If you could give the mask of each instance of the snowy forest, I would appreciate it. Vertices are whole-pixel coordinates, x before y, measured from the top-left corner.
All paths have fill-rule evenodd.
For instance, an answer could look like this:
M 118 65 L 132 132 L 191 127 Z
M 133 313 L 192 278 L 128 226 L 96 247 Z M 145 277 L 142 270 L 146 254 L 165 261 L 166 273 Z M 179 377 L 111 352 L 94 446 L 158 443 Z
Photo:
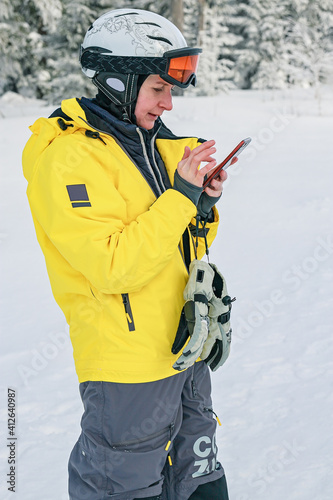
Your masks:
M 278 2 L 270 0 L 137 0 L 31 0 L 0 0 L 0 96 L 9 91 L 55 104 L 64 98 L 83 95 L 92 96 L 95 91 L 89 80 L 81 73 L 78 58 L 79 48 L 85 33 L 93 20 L 110 9 L 127 7 L 151 10 L 165 16 L 176 24 L 184 34 L 188 45 L 202 47 L 203 51 L 199 67 L 197 87 L 186 94 L 215 95 L 230 89 L 282 89 L 292 86 L 305 88 L 318 86 L 322 82 L 330 83 L 332 79 L 333 55 L 333 0 L 282 0 Z

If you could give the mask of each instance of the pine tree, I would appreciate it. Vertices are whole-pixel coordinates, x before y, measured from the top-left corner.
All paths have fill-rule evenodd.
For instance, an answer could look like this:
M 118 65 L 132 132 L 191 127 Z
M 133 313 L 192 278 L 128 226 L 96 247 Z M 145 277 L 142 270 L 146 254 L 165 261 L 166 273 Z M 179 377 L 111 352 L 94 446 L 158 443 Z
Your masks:
M 289 78 L 288 80 L 290 84 L 304 87 L 313 86 L 318 90 L 319 84 L 326 81 L 332 76 L 333 68 L 333 6 L 331 2 L 327 0 L 322 0 L 320 3 L 312 0 L 304 2 L 294 2 L 292 15 L 290 18 L 289 30 L 286 39 L 286 45 L 290 67 Z
M 274 4 L 268 0 L 244 0 L 240 3 L 230 2 L 230 7 L 233 12 L 228 22 L 230 31 L 240 36 L 241 40 L 235 47 L 235 83 L 241 88 L 283 88 L 293 85 L 304 86 L 315 85 L 315 81 L 323 81 L 332 67 L 332 54 L 333 6 L 331 0 L 324 0 L 319 3 L 315 0 L 280 0 L 278 4 Z
M 0 62 L 2 70 L 0 80 L 0 94 L 9 90 L 28 96 L 34 96 L 41 97 L 38 91 L 38 81 L 45 78 L 43 52 L 43 38 L 46 33 L 51 33 L 55 28 L 57 21 L 61 15 L 61 1 L 57 0 L 51 4 L 41 0 L 28 0 L 24 2 L 17 0 L 10 2 L 4 0 L 1 11 L 0 26 Z
M 286 76 L 286 62 L 284 56 L 285 50 L 284 46 L 285 32 L 288 25 L 287 17 L 288 11 L 288 0 L 280 0 L 277 4 L 267 0 L 246 0 L 230 6 L 232 11 L 229 21 L 230 30 L 239 37 L 239 41 L 235 47 L 235 82 L 239 88 L 281 88 L 285 86 Z
M 228 3 L 228 12 L 227 23 L 229 30 L 236 38 L 233 48 L 230 56 L 234 63 L 234 82 L 237 87 L 246 89 L 251 87 L 251 78 L 256 72 L 259 65 L 260 57 L 258 50 L 259 37 L 258 26 L 260 22 L 260 17 L 256 9 L 249 0 L 244 0 L 240 2 L 235 2 L 231 0 Z
M 280 0 L 278 5 L 274 4 L 267 0 L 251 0 L 260 16 L 260 20 L 258 24 L 258 50 L 260 58 L 256 73 L 251 79 L 251 88 L 268 89 L 274 89 L 285 88 L 287 85 L 288 68 L 289 64 L 286 55 L 285 38 L 288 25 L 288 0 Z
M 234 75 L 233 71 L 234 63 L 233 59 L 231 55 L 233 45 L 237 42 L 237 37 L 229 32 L 227 24 L 228 7 L 225 0 L 216 0 L 218 1 L 200 2 L 198 11 L 197 26 L 199 30 L 197 44 L 203 51 L 200 59 L 198 73 L 198 83 L 195 90 L 190 89 L 189 94 L 195 93 L 201 95 L 213 95 L 219 92 L 234 88 L 233 79 Z
M 101 1 L 97 2 L 92 0 L 86 0 L 79 2 L 71 0 L 63 0 L 63 11 L 62 16 L 59 20 L 56 32 L 44 38 L 45 44 L 44 53 L 46 70 L 49 77 L 40 83 L 41 92 L 44 98 L 50 102 L 59 103 L 63 99 L 84 95 L 93 96 L 96 90 L 90 80 L 82 73 L 79 61 L 79 51 L 86 32 L 93 21 L 98 17 L 104 13 L 106 1 Z

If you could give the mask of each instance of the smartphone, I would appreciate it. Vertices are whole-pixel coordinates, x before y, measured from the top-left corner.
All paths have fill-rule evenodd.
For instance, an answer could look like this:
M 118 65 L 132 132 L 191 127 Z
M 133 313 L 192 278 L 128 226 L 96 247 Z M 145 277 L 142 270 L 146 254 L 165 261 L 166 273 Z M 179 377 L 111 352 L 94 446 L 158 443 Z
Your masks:
M 209 173 L 207 178 L 204 182 L 203 184 L 203 188 L 207 187 L 214 178 L 218 177 L 218 176 L 221 171 L 222 170 L 226 170 L 230 165 L 232 160 L 236 157 L 248 146 L 252 139 L 249 137 L 240 142 L 232 152 L 210 173 Z

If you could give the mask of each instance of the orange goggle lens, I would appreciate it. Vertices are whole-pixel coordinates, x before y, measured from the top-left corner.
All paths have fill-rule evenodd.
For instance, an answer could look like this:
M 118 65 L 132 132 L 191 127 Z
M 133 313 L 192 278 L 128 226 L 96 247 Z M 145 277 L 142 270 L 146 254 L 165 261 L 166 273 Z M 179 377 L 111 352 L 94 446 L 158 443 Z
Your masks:
M 174 58 L 170 59 L 170 61 L 167 73 L 170 77 L 183 84 L 189 80 L 191 76 L 195 74 L 198 66 L 199 54 L 191 55 Z

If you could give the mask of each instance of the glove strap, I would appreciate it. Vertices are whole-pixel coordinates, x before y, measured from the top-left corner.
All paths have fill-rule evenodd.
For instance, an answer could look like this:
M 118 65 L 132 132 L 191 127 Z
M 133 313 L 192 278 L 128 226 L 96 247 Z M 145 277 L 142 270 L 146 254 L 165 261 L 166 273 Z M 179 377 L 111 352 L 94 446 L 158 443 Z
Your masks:
M 196 218 L 195 239 L 195 247 L 194 245 L 195 251 L 195 257 L 197 260 L 197 252 L 199 236 L 199 222 L 201 222 L 203 235 L 205 244 L 205 252 L 207 256 L 207 260 L 209 264 L 209 250 L 206 233 L 206 225 L 208 220 L 207 218 L 203 220 L 202 220 L 201 216 L 197 214 L 195 218 Z

